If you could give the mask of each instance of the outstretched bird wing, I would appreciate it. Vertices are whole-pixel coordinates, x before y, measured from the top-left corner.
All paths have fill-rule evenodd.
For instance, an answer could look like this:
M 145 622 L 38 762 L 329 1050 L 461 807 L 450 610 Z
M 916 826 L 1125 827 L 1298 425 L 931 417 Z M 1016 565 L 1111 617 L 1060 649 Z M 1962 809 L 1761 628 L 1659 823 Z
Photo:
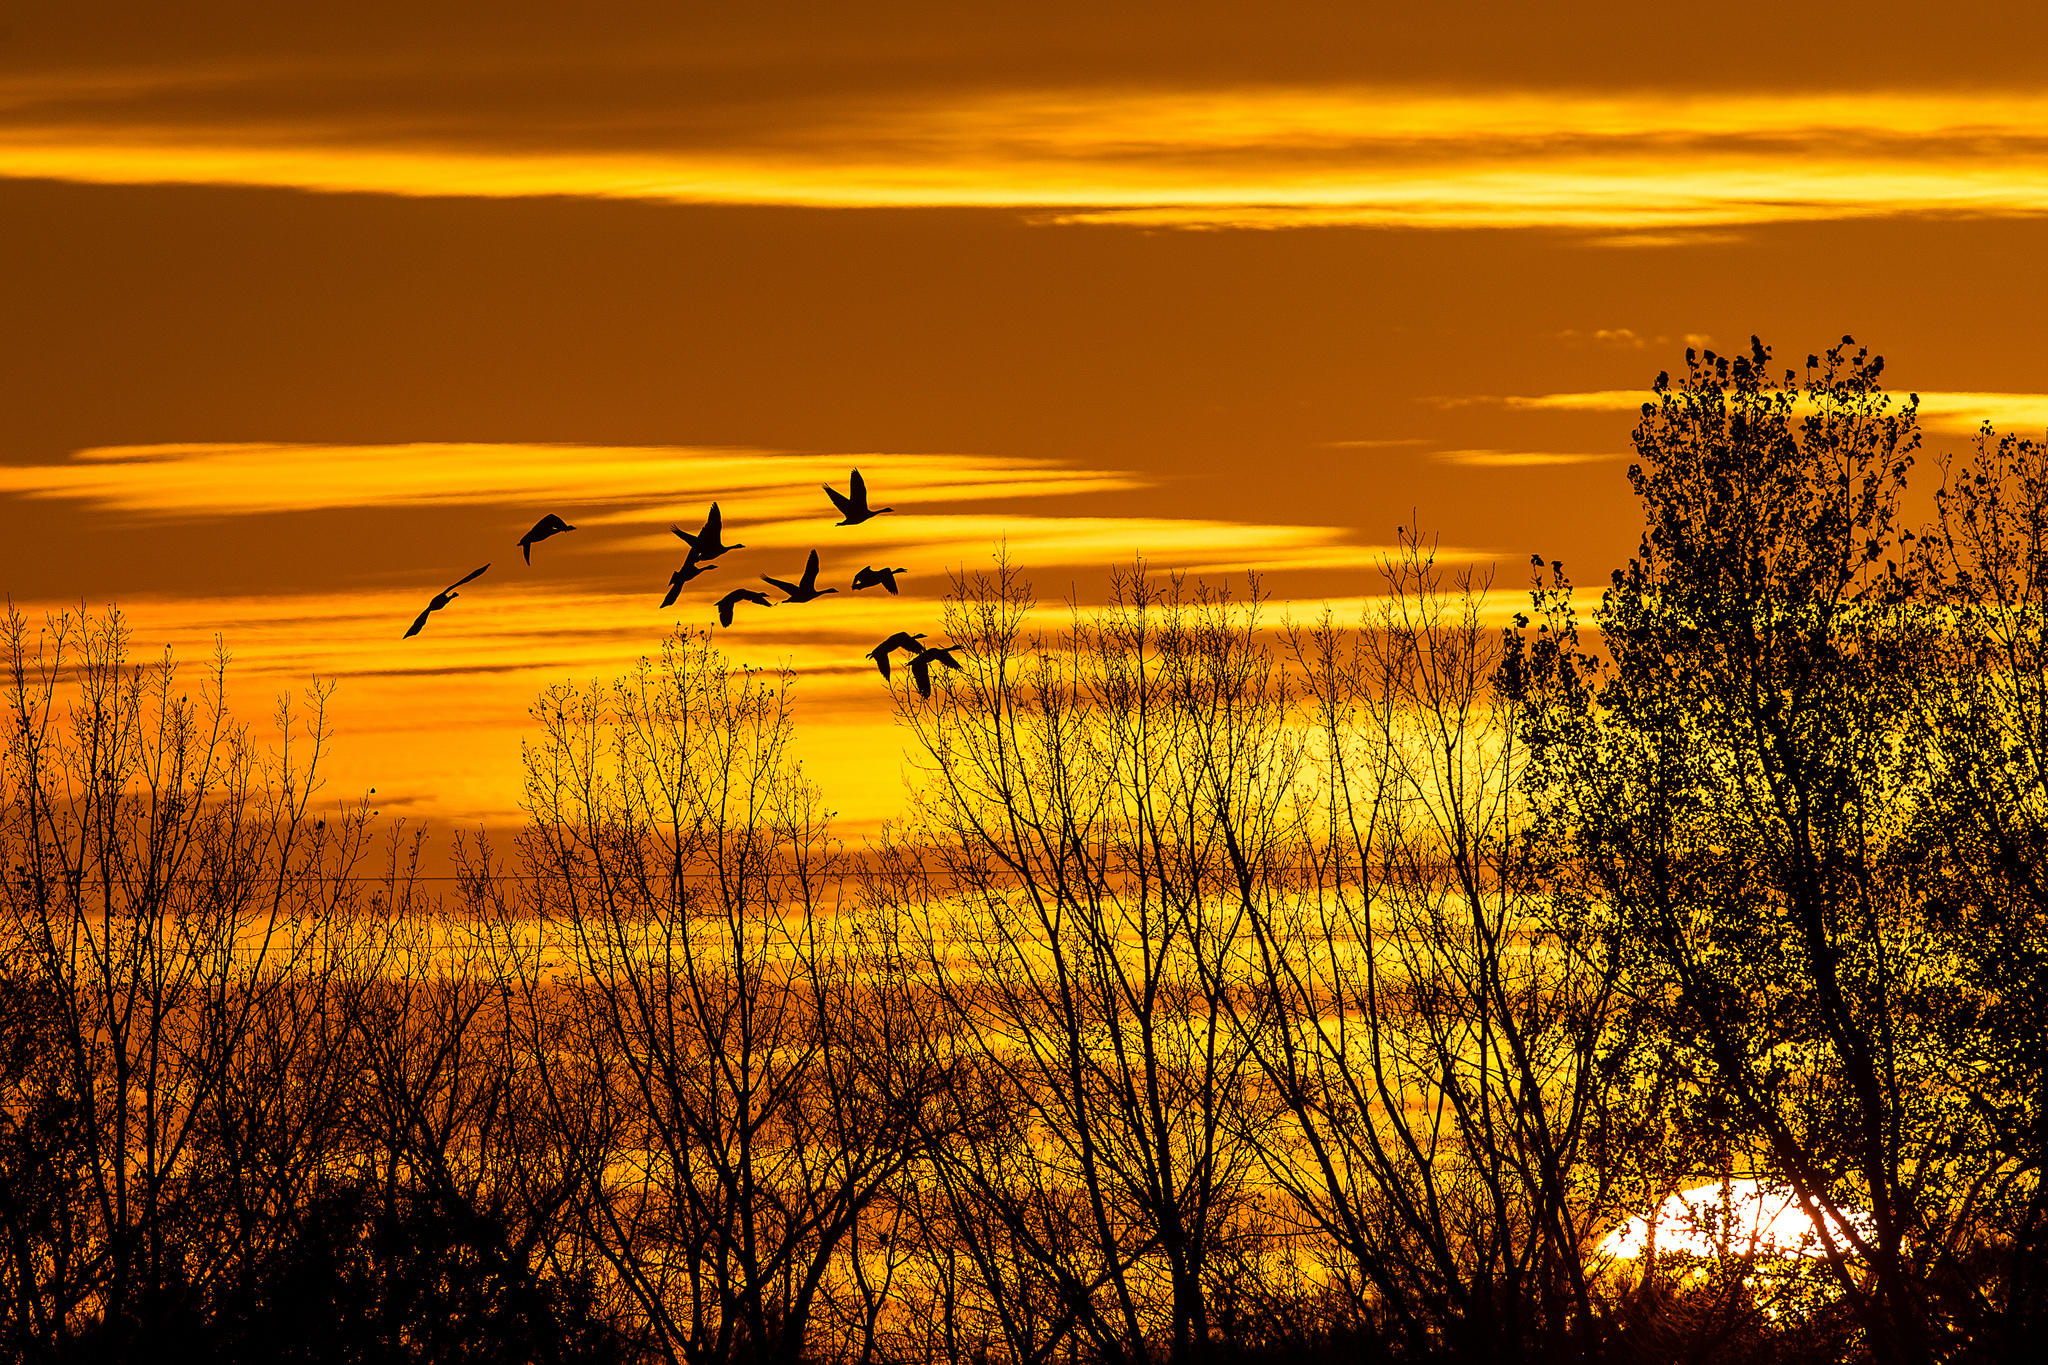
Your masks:
M 411 638 L 422 630 L 432 610 L 431 607 L 420 612 L 402 638 Z
M 847 498 L 830 485 L 821 485 L 842 517 L 847 517 L 851 516 L 854 504 Z
M 488 563 L 474 570 L 445 589 L 443 594 L 452 592 L 483 574 L 491 565 Z
M 874 660 L 881 675 L 886 681 L 890 676 L 890 655 L 892 651 L 891 642 L 887 641 L 868 652 L 868 657 Z
M 899 591 L 896 579 L 896 571 L 890 570 L 878 574 L 877 579 L 889 594 L 897 595 Z
M 899 631 L 884 642 L 883 648 L 889 650 L 901 649 L 912 654 L 920 653 L 922 649 L 919 638 L 908 633 Z
M 722 539 L 722 520 L 719 504 L 715 502 L 710 507 L 701 535 L 711 544 L 719 544 Z
M 867 495 L 864 479 L 857 467 L 851 471 L 850 484 L 850 501 L 856 506 L 864 509 L 867 505 Z
M 681 530 L 680 526 L 672 523 L 670 528 L 673 534 L 691 547 L 691 557 L 694 557 L 699 546 L 699 535 Z
M 777 588 L 786 595 L 792 597 L 799 595 L 797 585 L 769 576 L 763 575 L 762 580 Z
M 743 588 L 733 590 L 719 600 L 718 605 L 721 623 L 726 626 L 731 626 L 735 607 L 742 602 L 750 602 L 762 605 L 771 605 L 764 594 Z
M 671 578 L 667 592 L 660 605 L 663 610 L 672 606 L 679 596 L 686 578 L 683 570 L 679 569 Z
M 804 590 L 807 592 L 815 590 L 815 582 L 819 569 L 819 555 L 814 549 L 809 555 L 806 570 L 801 580 Z
M 920 654 L 909 662 L 916 687 L 922 697 L 927 698 L 931 697 L 931 683 L 929 673 L 929 662 L 927 654 Z

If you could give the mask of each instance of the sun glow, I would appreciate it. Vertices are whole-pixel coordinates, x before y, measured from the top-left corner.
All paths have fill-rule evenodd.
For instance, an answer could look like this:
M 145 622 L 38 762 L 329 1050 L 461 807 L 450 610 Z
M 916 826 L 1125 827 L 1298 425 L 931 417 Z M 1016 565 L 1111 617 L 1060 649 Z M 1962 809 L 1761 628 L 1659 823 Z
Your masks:
M 1792 1191 L 1747 1178 L 1689 1188 L 1667 1196 L 1652 1214 L 1632 1218 L 1600 1239 L 1599 1251 L 1616 1259 L 1633 1260 L 1648 1254 L 1771 1259 L 1814 1258 L 1827 1254 L 1814 1222 Z M 1847 1231 L 1861 1239 L 1874 1231 L 1867 1214 L 1848 1210 L 1842 1225 L 1830 1223 L 1830 1238 L 1841 1247 Z

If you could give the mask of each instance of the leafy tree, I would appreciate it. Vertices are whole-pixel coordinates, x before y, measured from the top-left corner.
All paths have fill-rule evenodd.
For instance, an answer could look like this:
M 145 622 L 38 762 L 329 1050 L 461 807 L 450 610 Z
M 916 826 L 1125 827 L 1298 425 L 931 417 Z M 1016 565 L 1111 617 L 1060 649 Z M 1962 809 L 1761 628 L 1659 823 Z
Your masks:
M 1938 1023 L 1955 1082 L 1970 1114 L 1957 1139 L 1969 1139 L 1970 1208 L 1942 1249 L 1939 1288 L 1961 1331 L 1985 1352 L 2025 1350 L 2048 1319 L 2048 1189 L 2040 1178 L 2048 1157 L 2048 1047 L 2040 1023 L 2048 1014 L 2048 445 L 1986 428 L 1969 456 L 1945 469 L 1934 524 L 1920 536 L 1914 557 L 1915 581 L 1934 619 L 1923 637 L 1927 657 L 1919 691 L 1920 743 L 1932 760 L 1931 790 L 1917 833 L 1929 884 L 1928 913 L 1944 934 L 1961 945 L 1959 989 L 1943 993 Z
M 1929 1278 L 1982 1170 L 1981 1116 L 1957 1082 L 1943 1032 L 1946 1003 L 1966 982 L 1967 945 L 1933 915 L 1918 839 L 1936 774 L 1919 707 L 1931 617 L 1905 568 L 1914 538 L 1899 528 L 1899 500 L 1920 439 L 1914 400 L 1898 405 L 1881 388 L 1882 361 L 1846 339 L 1799 373 L 1775 370 L 1761 342 L 1743 356 L 1694 355 L 1677 381 L 1661 375 L 1634 437 L 1640 459 L 1629 472 L 1647 520 L 1638 555 L 1616 575 L 1597 616 L 1604 659 L 1580 648 L 1561 581 L 1538 591 L 1542 620 L 1514 664 L 1545 700 L 1532 713 L 1538 785 L 1553 835 L 1593 883 L 1592 909 L 1626 964 L 1628 985 L 1657 1029 L 1656 1046 L 1689 1082 L 1707 1173 L 1757 1174 L 1794 1190 L 1829 1270 L 1879 1360 L 1925 1360 L 1940 1349 L 1945 1328 Z

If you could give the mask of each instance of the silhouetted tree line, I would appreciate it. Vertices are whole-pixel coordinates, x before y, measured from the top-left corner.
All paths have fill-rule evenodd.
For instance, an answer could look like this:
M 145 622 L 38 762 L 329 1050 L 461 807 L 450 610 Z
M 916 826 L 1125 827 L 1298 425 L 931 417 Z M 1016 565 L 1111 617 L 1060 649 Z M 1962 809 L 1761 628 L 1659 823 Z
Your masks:
M 1917 525 L 1901 509 L 1919 427 L 1849 342 L 1789 372 L 1768 355 L 1697 356 L 1644 407 L 1631 477 L 1646 514 L 1641 549 L 1582 623 L 1560 566 L 1537 563 L 1532 605 L 1507 629 L 1412 536 L 1360 622 L 1272 623 L 1249 596 L 1128 572 L 1103 610 L 1046 616 L 1009 565 L 958 581 L 945 622 L 966 667 L 898 700 L 915 756 L 908 814 L 871 847 L 849 854 L 794 755 L 789 679 L 730 667 L 704 638 L 681 634 L 619 682 L 545 693 L 527 751 L 526 825 L 504 846 L 461 840 L 453 889 L 421 879 L 418 836 L 315 800 L 327 696 L 281 704 L 268 747 L 232 719 L 224 655 L 200 676 L 133 659 L 120 617 L 7 622 L 5 784 L 0 796 L 0 1353 L 18 1360 L 847 1362 L 867 1365 L 1260 1360 L 1994 1360 L 2019 1355 L 2048 1324 L 2048 1090 L 2048 449 L 1987 430 Z M 1738 1228 L 1616 1260 L 1602 1236 L 1686 1187 L 1754 1178 L 1788 1190 L 1814 1255 L 1776 1258 Z

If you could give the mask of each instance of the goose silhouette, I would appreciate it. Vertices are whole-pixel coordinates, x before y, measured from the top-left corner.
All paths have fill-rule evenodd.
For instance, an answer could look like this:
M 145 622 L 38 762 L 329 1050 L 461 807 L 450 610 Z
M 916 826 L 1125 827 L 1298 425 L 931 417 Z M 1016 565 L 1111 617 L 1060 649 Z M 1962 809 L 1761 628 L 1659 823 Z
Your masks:
M 691 547 L 691 558 L 707 562 L 717 558 L 726 552 L 745 547 L 741 543 L 727 544 L 722 541 L 722 523 L 719 505 L 714 502 L 700 531 L 694 534 L 683 530 L 678 526 L 671 525 L 671 532 Z
M 860 591 L 873 586 L 883 586 L 890 595 L 896 595 L 898 591 L 896 576 L 908 571 L 902 568 L 881 568 L 864 567 L 855 574 L 851 586 L 853 591 Z
M 717 604 L 721 625 L 728 627 L 732 625 L 734 610 L 737 605 L 743 602 L 753 603 L 765 607 L 775 605 L 764 593 L 754 590 L 741 588 L 733 590 L 720 599 Z
M 916 656 L 923 648 L 918 642 L 925 638 L 923 633 L 912 634 L 898 631 L 867 652 L 867 657 L 874 660 L 881 676 L 885 679 L 890 678 L 890 656 L 897 649 Z
M 672 606 L 677 599 L 684 585 L 704 572 L 715 569 L 717 565 L 699 561 L 693 553 L 671 577 L 667 592 L 661 603 L 662 610 Z
M 894 511 L 891 507 L 873 508 L 869 506 L 865 482 L 858 468 L 851 471 L 849 494 L 843 495 L 829 485 L 822 486 L 843 519 L 835 524 L 843 526 L 859 524 L 881 514 Z
M 928 699 L 931 695 L 930 666 L 936 662 L 957 671 L 962 667 L 955 656 L 952 647 L 930 647 L 924 649 L 908 662 L 914 681 L 921 696 Z
M 432 613 L 445 607 L 460 594 L 457 590 L 482 574 L 490 567 L 488 563 L 460 579 L 434 596 L 426 608 L 420 612 L 402 638 L 411 638 L 423 629 Z
M 540 519 L 518 542 L 526 563 L 531 564 L 531 548 L 534 543 L 564 532 L 575 531 L 576 527 L 567 523 L 558 515 L 550 513 Z
M 817 589 L 816 580 L 819 570 L 819 557 L 814 549 L 809 555 L 806 569 L 798 583 L 793 583 L 765 575 L 761 579 L 785 593 L 785 602 L 792 603 L 807 602 L 827 594 L 836 593 L 836 588 Z

